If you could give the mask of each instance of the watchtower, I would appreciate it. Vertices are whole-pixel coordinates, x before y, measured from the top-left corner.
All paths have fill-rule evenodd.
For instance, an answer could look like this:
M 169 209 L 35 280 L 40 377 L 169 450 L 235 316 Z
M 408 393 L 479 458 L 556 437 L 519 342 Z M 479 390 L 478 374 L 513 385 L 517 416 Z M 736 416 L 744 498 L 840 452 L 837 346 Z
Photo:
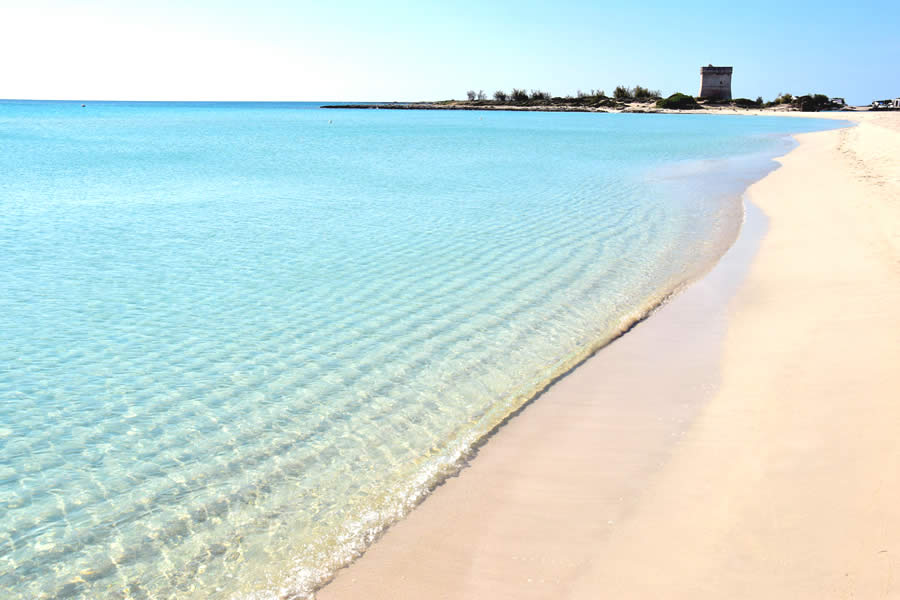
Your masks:
M 701 85 L 699 95 L 700 98 L 715 100 L 732 100 L 731 84 L 733 67 L 719 67 L 711 65 L 701 68 Z

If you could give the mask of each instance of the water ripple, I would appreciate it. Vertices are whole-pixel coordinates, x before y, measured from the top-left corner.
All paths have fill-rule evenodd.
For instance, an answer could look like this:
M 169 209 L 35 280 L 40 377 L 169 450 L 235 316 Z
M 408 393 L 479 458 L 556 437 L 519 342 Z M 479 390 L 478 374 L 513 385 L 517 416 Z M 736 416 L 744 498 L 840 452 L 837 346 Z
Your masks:
M 286 108 L 100 104 L 89 114 L 61 104 L 0 104 L 0 215 L 0 547 L 0 586 L 12 598 L 267 598 L 311 591 L 462 463 L 473 444 L 559 373 L 634 321 L 675 287 L 702 271 L 732 239 L 741 212 L 732 188 L 708 185 L 716 170 L 692 168 L 690 177 L 652 174 L 661 164 L 778 149 L 776 138 L 755 135 L 777 129 L 767 121 L 613 120 L 596 115 L 495 115 L 338 113 Z

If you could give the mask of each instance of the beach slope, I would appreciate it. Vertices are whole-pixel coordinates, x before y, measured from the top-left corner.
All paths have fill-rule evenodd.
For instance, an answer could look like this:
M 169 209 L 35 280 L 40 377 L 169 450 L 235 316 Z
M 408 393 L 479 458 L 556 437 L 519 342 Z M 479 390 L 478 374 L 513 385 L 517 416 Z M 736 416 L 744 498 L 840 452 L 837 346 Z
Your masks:
M 757 249 L 750 230 L 719 267 L 640 326 L 575 370 L 499 431 L 460 476 L 449 481 L 318 594 L 318 598 L 881 598 L 900 597 L 900 204 L 900 114 L 854 114 L 858 127 L 798 136 L 800 146 L 780 161 L 784 166 L 751 187 L 747 197 L 766 214 L 768 226 Z

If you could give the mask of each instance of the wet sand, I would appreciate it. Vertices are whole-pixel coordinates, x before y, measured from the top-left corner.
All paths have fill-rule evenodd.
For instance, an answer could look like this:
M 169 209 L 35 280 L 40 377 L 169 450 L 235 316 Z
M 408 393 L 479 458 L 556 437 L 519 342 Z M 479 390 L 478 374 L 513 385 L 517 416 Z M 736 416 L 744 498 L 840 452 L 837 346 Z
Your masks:
M 799 136 L 800 146 L 781 160 L 784 166 L 750 188 L 747 223 L 737 243 L 712 271 L 634 329 L 563 378 L 493 436 L 459 477 L 452 478 L 317 595 L 320 600 L 351 598 L 879 598 L 900 596 L 900 236 L 900 114 L 856 114 L 859 127 Z

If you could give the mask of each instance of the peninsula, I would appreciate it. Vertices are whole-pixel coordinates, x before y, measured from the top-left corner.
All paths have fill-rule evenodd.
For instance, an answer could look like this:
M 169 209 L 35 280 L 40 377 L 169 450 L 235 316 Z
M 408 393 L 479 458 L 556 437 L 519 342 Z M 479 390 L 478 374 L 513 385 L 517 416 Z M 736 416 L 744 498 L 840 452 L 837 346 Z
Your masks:
M 487 99 L 485 93 L 469 91 L 467 100 L 458 100 L 340 104 L 321 106 L 327 109 L 446 110 L 573 112 L 658 113 L 663 112 L 716 112 L 761 110 L 768 112 L 813 112 L 843 110 L 855 110 L 845 105 L 841 98 L 830 98 L 823 94 L 809 94 L 798 96 L 783 94 L 768 102 L 759 97 L 754 100 L 746 98 L 731 98 L 730 93 L 725 98 L 715 95 L 704 97 L 703 92 L 697 98 L 680 92 L 663 98 L 659 92 L 638 85 L 634 87 L 618 86 L 610 97 L 601 90 L 593 90 L 589 93 L 578 92 L 575 96 L 551 96 L 547 91 L 514 89 L 509 93 L 499 91 L 495 92 L 493 99 Z

